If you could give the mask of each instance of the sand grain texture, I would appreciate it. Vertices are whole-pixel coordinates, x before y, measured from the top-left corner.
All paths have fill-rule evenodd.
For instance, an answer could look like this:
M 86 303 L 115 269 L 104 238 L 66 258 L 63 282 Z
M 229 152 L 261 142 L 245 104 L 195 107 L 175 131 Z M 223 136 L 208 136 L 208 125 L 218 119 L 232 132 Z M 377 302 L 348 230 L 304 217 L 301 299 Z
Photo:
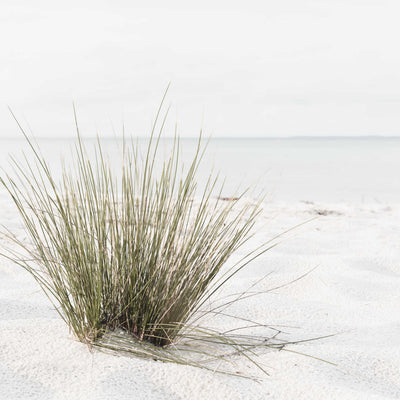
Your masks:
M 268 351 L 259 359 L 271 374 L 259 382 L 213 373 L 195 368 L 110 355 L 98 352 L 89 352 L 86 346 L 73 340 L 66 327 L 31 277 L 24 271 L 6 260 L 0 261 L 0 399 L 83 399 L 90 400 L 111 399 L 237 399 L 309 399 L 371 400 L 400 399 L 400 206 L 375 204 L 369 205 L 294 203 L 268 203 L 258 224 L 261 229 L 256 238 L 260 242 L 283 230 L 315 215 L 318 219 L 302 227 L 290 238 L 254 262 L 231 283 L 227 290 L 244 290 L 257 279 L 272 271 L 268 279 L 260 283 L 258 289 L 265 290 L 289 282 L 312 268 L 318 268 L 301 280 L 272 292 L 236 304 L 231 312 L 271 324 L 292 326 L 285 329 L 285 338 L 294 340 L 334 333 L 338 335 L 322 340 L 295 345 L 289 348 L 336 363 L 338 367 L 289 352 Z M 9 200 L 3 194 L 0 198 L 0 223 L 21 234 L 18 217 Z M 244 372 L 261 377 L 255 368 L 243 359 L 238 362 Z

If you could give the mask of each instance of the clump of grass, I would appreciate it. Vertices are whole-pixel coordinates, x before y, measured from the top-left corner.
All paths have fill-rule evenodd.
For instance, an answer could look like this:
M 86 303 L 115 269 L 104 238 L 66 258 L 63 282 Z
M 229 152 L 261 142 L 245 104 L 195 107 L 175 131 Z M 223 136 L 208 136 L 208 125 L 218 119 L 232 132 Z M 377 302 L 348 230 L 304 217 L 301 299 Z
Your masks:
M 205 314 L 224 314 L 221 306 L 202 311 L 216 291 L 252 260 L 270 248 L 271 244 L 265 244 L 251 252 L 222 274 L 222 268 L 233 253 L 249 239 L 260 209 L 261 201 L 254 204 L 240 202 L 243 194 L 225 201 L 220 191 L 215 194 L 219 178 L 211 174 L 205 186 L 198 191 L 196 176 L 205 148 L 200 137 L 192 163 L 183 171 L 179 156 L 179 139 L 175 137 L 170 155 L 163 161 L 161 172 L 157 173 L 155 166 L 165 119 L 159 122 L 161 105 L 143 158 L 136 144 L 123 139 L 121 175 L 114 174 L 98 140 L 94 158 L 89 158 L 77 125 L 78 139 L 72 168 L 64 167 L 61 179 L 57 182 L 40 150 L 21 129 L 31 148 L 35 161 L 22 163 L 13 159 L 13 171 L 0 179 L 12 198 L 22 218 L 29 241 L 21 240 L 9 232 L 7 236 L 20 248 L 10 247 L 6 256 L 28 271 L 34 277 L 78 340 L 88 344 L 145 357 L 205 367 L 204 361 L 186 356 L 187 351 L 226 361 L 228 354 L 244 354 L 253 361 L 254 348 L 260 346 L 282 348 L 283 343 L 275 339 L 276 333 L 269 339 L 230 332 L 225 334 L 201 327 L 196 323 Z M 156 133 L 157 122 L 161 129 Z

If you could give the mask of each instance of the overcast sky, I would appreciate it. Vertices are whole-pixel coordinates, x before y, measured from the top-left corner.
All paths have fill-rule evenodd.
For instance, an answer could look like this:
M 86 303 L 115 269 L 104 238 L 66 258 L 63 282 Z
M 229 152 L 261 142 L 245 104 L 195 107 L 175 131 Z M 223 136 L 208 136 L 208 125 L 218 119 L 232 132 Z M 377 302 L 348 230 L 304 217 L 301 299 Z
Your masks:
M 170 122 L 178 121 L 181 136 L 195 136 L 202 125 L 209 135 L 227 137 L 260 137 L 310 135 L 322 136 L 337 135 L 400 135 L 400 0 L 328 0 L 200 1 L 80 1 L 76 2 L 0 0 L 0 137 L 16 136 L 16 127 L 7 109 L 8 104 L 24 124 L 28 123 L 36 136 L 74 136 L 73 127 L 72 101 L 76 104 L 83 135 L 95 135 L 97 130 L 103 136 L 119 134 L 123 120 L 130 134 L 146 136 L 163 92 L 171 80 L 168 102 L 172 104 Z

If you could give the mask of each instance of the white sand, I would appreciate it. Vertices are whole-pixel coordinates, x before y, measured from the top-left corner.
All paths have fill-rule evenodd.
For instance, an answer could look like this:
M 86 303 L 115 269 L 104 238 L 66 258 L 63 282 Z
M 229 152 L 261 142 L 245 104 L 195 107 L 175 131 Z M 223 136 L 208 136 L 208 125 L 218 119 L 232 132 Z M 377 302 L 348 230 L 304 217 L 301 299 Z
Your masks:
M 258 287 L 263 290 L 288 282 L 314 267 L 319 267 L 301 280 L 273 292 L 234 305 L 234 313 L 269 324 L 294 326 L 285 330 L 285 338 L 293 340 L 335 333 L 339 335 L 322 340 L 295 345 L 288 348 L 336 363 L 337 367 L 311 358 L 288 352 L 268 351 L 259 359 L 271 374 L 259 383 L 185 366 L 114 356 L 98 352 L 90 353 L 86 346 L 73 340 L 67 329 L 30 276 L 18 267 L 4 260 L 0 261 L 0 399 L 206 399 L 315 399 L 319 400 L 338 399 L 400 399 L 400 206 L 375 205 L 315 204 L 268 204 L 260 221 L 262 229 L 256 240 L 261 241 L 322 211 L 331 211 L 298 230 L 295 237 L 288 239 L 253 263 L 230 284 L 231 290 L 244 290 L 253 282 L 268 272 L 274 273 Z M 15 231 L 18 227 L 18 218 L 7 197 L 0 197 L 0 223 Z M 239 363 L 243 372 L 262 376 L 243 358 Z

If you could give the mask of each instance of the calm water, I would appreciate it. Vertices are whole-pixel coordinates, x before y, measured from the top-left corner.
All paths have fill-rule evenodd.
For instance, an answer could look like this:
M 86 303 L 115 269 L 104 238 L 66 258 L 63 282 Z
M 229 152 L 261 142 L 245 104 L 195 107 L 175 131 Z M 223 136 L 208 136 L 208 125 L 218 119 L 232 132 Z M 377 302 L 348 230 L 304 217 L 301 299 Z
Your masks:
M 244 188 L 250 185 L 269 194 L 271 201 L 373 202 L 388 203 L 394 202 L 400 203 L 400 138 L 326 138 L 322 139 L 308 138 L 292 138 L 288 139 L 214 139 L 210 141 L 205 158 L 199 173 L 200 184 L 204 183 L 211 167 L 227 179 L 223 195 L 232 196 L 238 188 Z M 68 164 L 70 149 L 75 141 L 71 139 L 40 139 L 39 143 L 43 153 L 49 160 L 56 175 L 60 170 L 60 159 L 65 158 Z M 8 169 L 8 154 L 20 155 L 22 150 L 27 148 L 23 140 L 0 139 L 0 167 Z M 119 152 L 120 144 L 114 139 L 103 139 L 104 148 L 116 166 L 120 159 Z M 182 139 L 182 161 L 187 164 L 192 156 L 197 141 L 193 139 Z M 161 145 L 160 159 L 167 153 L 172 141 L 165 138 Z M 89 149 L 96 143 L 91 139 L 86 141 Z M 139 143 L 145 144 L 145 140 L 141 139 Z

